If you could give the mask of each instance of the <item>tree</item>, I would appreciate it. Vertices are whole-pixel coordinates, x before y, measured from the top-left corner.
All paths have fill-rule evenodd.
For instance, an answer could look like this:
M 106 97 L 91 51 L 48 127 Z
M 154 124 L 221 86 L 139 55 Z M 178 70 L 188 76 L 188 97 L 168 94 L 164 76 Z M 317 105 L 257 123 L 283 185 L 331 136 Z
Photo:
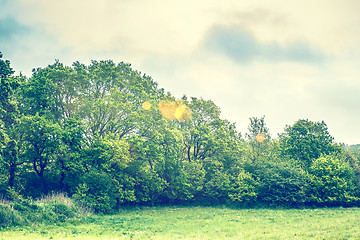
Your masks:
M 193 113 L 190 120 L 184 123 L 180 123 L 180 127 L 184 133 L 185 138 L 184 142 L 187 160 L 190 162 L 193 161 L 201 161 L 214 155 L 217 150 L 222 147 L 217 145 L 217 143 L 220 140 L 216 134 L 216 131 L 221 128 L 222 124 L 222 120 L 220 118 L 220 110 L 211 100 L 207 100 L 199 99 L 192 97 L 190 102 L 188 102 L 186 97 L 184 97 L 185 102 L 190 108 Z
M 291 206 L 302 205 L 308 200 L 309 182 L 309 178 L 306 172 L 290 161 L 277 158 L 272 158 L 259 164 L 252 169 L 253 175 L 258 181 L 258 186 L 257 190 L 258 200 L 265 203 L 275 205 L 284 205 Z
M 45 68 L 38 68 L 33 70 L 33 74 L 31 78 L 23 84 L 22 89 L 21 109 L 24 114 L 33 115 L 39 114 L 60 123 L 65 119 L 73 116 L 78 112 L 78 108 L 82 105 L 82 101 L 81 97 L 85 82 L 76 76 L 75 72 L 72 68 L 65 66 L 57 60 L 56 60 L 54 64 L 50 65 Z
M 250 118 L 250 123 L 248 129 L 249 133 L 246 133 L 246 137 L 248 141 L 248 156 L 252 163 L 254 164 L 262 156 L 264 156 L 269 153 L 269 149 L 271 144 L 271 137 L 268 129 L 265 123 L 265 116 L 264 116 L 260 118 L 254 117 Z M 264 137 L 264 139 L 261 143 L 257 138 L 261 133 Z
M 116 64 L 109 60 L 107 61 L 92 61 L 91 65 L 87 66 L 78 62 L 74 63 L 74 69 L 77 74 L 77 78 L 86 83 L 83 93 L 83 104 L 80 109 L 80 114 L 85 124 L 87 137 L 91 139 L 97 136 L 103 137 L 110 133 L 115 135 L 119 138 L 130 136 L 138 132 L 141 121 L 140 111 L 142 103 L 151 99 L 155 99 L 162 93 L 157 88 L 157 84 L 149 77 L 145 75 L 141 76 L 139 72 L 132 70 L 129 64 L 122 63 Z
M 59 186 L 62 191 L 67 191 L 70 195 L 78 184 L 80 176 L 85 172 L 83 162 L 85 161 L 82 155 L 83 154 L 85 145 L 84 130 L 83 124 L 80 119 L 71 117 L 64 120 L 61 127 L 61 134 L 60 136 L 61 140 L 59 143 L 55 165 L 53 170 L 55 174 L 60 176 L 59 182 L 61 186 Z
M 305 168 L 309 168 L 314 160 L 318 158 L 323 154 L 329 154 L 337 149 L 333 144 L 333 138 L 328 131 L 327 126 L 324 121 L 320 122 L 314 122 L 307 120 L 299 120 L 292 126 L 286 126 L 284 133 L 280 134 L 280 143 L 282 150 L 283 155 L 294 159 L 299 161 Z
M 16 120 L 18 111 L 17 110 L 17 104 L 14 98 L 14 94 L 19 85 L 19 79 L 13 76 L 14 71 L 10 66 L 10 61 L 6 60 L 2 60 L 2 55 L 0 51 L 0 121 L 8 127 L 13 125 Z
M 61 144 L 61 130 L 59 125 L 49 120 L 42 116 L 36 115 L 34 116 L 24 116 L 21 120 L 21 130 L 23 134 L 24 157 L 30 162 L 28 163 L 32 165 L 33 169 L 40 179 L 43 186 L 45 193 L 48 189 L 44 176 L 45 170 L 50 163 L 54 163 L 57 157 L 57 153 Z
M 20 84 L 21 78 L 13 76 L 14 71 L 10 66 L 10 60 L 3 61 L 1 51 L 0 54 L 0 147 L 2 147 L 0 151 L 2 154 L 2 160 L 4 164 L 7 169 L 8 177 L 8 184 L 10 188 L 14 188 L 17 167 L 23 163 L 23 162 L 19 160 L 19 141 L 21 141 L 21 135 L 19 135 L 17 127 L 19 122 L 18 119 L 19 118 L 18 103 L 15 96 L 16 91 Z

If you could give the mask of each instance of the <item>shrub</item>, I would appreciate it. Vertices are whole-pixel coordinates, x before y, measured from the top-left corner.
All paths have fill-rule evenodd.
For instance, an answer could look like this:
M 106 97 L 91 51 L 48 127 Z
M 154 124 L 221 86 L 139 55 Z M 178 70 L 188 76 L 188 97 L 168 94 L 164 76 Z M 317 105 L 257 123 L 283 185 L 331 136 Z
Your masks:
M 75 216 L 75 214 L 72 208 L 70 208 L 66 205 L 61 203 L 55 203 L 52 207 L 51 209 L 55 214 L 57 217 L 59 221 L 65 221 L 67 219 L 71 218 Z
M 311 175 L 311 189 L 310 200 L 316 203 L 333 204 L 348 203 L 354 201 L 359 200 L 351 194 L 352 190 L 352 183 L 354 180 L 354 174 L 353 170 L 347 162 L 340 158 L 336 156 L 330 155 L 325 155 L 315 160 L 309 170 L 309 172 Z
M 259 183 L 257 191 L 259 201 L 271 205 L 301 205 L 307 201 L 307 193 L 309 185 L 309 180 L 305 171 L 287 161 L 280 161 L 270 160 L 254 167 L 253 171 L 253 176 L 257 179 Z
M 15 210 L 10 207 L 12 206 L 0 204 L 0 228 L 3 228 L 12 226 L 21 225 L 27 223 L 26 219 L 22 218 L 20 214 Z
M 105 173 L 91 172 L 83 176 L 83 183 L 79 184 L 77 188 L 76 193 L 73 195 L 74 199 L 88 207 L 98 213 L 104 213 L 109 212 L 116 206 L 114 180 L 112 180 L 111 176 Z
M 256 191 L 258 184 L 253 178 L 250 173 L 248 173 L 243 170 L 241 170 L 234 178 L 231 191 L 228 194 L 231 201 L 235 203 L 244 203 L 249 204 L 254 203 L 257 198 L 257 194 Z

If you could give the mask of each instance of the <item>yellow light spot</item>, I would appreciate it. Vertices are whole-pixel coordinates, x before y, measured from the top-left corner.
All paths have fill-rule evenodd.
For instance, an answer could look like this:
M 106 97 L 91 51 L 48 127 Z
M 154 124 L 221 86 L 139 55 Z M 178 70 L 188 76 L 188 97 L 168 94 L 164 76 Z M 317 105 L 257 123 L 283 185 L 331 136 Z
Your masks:
M 177 101 L 161 100 L 159 103 L 159 110 L 163 117 L 167 118 L 168 119 L 175 119 L 182 122 L 185 121 L 189 120 L 191 117 L 191 112 L 190 108 L 186 106 L 183 102 L 184 101 Z
M 256 140 L 259 142 L 263 142 L 265 140 L 265 136 L 264 135 L 260 133 L 260 135 L 259 133 L 256 137 Z
M 174 112 L 176 107 L 175 102 L 168 101 L 162 100 L 159 103 L 159 110 L 163 117 L 167 118 L 168 119 L 175 119 Z
M 177 107 L 176 108 L 174 113 L 174 117 L 178 120 L 180 120 L 184 113 L 187 107 L 185 104 L 183 104 Z
M 183 104 L 176 108 L 176 109 L 174 114 L 176 119 L 179 121 L 184 122 L 190 120 L 192 113 L 190 108 L 184 104 Z
M 149 110 L 151 107 L 151 103 L 150 103 L 147 101 L 146 101 L 142 104 L 142 108 L 145 110 Z

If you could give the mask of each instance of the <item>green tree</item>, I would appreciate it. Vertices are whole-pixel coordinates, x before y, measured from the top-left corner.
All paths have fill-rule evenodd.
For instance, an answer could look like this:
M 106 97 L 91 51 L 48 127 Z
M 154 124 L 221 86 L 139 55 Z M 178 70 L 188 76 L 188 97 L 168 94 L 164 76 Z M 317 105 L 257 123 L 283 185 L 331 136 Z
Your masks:
M 326 125 L 325 122 L 313 122 L 309 120 L 299 120 L 292 126 L 286 126 L 284 133 L 280 134 L 280 141 L 283 155 L 297 160 L 302 163 L 305 168 L 309 168 L 314 160 L 318 158 L 323 154 L 329 154 L 333 152 L 338 150 L 333 143 L 333 138 L 330 134 Z
M 23 134 L 23 145 L 24 157 L 32 167 L 35 172 L 40 179 L 42 186 L 45 193 L 49 190 L 46 182 L 44 176 L 45 171 L 49 164 L 54 163 L 57 159 L 59 147 L 61 144 L 61 130 L 59 125 L 49 120 L 42 116 L 36 115 L 34 116 L 24 116 L 21 120 L 21 127 L 20 129 Z
M 19 78 L 13 76 L 14 71 L 10 66 L 10 61 L 6 60 L 2 60 L 2 55 L 0 51 L 0 119 L 2 122 L 3 129 L 4 127 L 4 123 L 7 128 L 13 126 L 18 116 L 17 104 L 14 98 L 14 94 L 19 85 Z
M 59 176 L 59 182 L 61 191 L 65 191 L 72 195 L 74 190 L 80 181 L 80 177 L 85 171 L 83 161 L 84 161 L 83 154 L 85 147 L 84 128 L 83 124 L 80 119 L 71 117 L 64 120 L 60 129 L 61 133 L 60 137 L 61 141 L 59 143 L 57 153 L 56 161 L 52 170 L 55 175 Z
M 109 60 L 107 61 L 94 61 L 88 66 L 77 62 L 73 64 L 78 78 L 87 83 L 84 92 L 83 104 L 80 109 L 80 113 L 83 120 L 86 125 L 86 133 L 88 138 L 91 139 L 97 136 L 103 137 L 109 133 L 114 134 L 119 138 L 128 137 L 138 132 L 141 121 L 140 111 L 143 102 L 155 98 L 162 92 L 157 89 L 157 84 L 149 77 L 145 75 L 141 76 L 139 72 L 132 70 L 130 64 L 121 63 L 116 64 Z
M 8 176 L 8 185 L 10 188 L 14 188 L 16 174 L 18 166 L 23 163 L 19 158 L 19 147 L 21 139 L 21 135 L 19 135 L 18 130 L 19 117 L 18 104 L 16 97 L 16 92 L 20 84 L 20 81 L 24 78 L 13 76 L 14 72 L 10 65 L 10 61 L 6 60 L 2 60 L 2 55 L 0 51 L 0 147 L 0 151 L 2 155 L 2 159 L 3 165 L 7 169 L 6 172 Z
M 252 169 L 254 178 L 258 180 L 257 197 L 260 202 L 277 206 L 277 205 L 296 206 L 305 204 L 308 200 L 309 180 L 307 173 L 291 161 L 277 158 L 271 158 L 261 164 L 259 164 Z
M 247 157 L 251 160 L 252 164 L 256 164 L 259 160 L 260 158 L 273 152 L 269 151 L 271 143 L 271 137 L 268 129 L 265 122 L 265 116 L 264 116 L 260 118 L 254 117 L 250 118 L 250 123 L 248 127 L 248 133 L 246 133 L 247 143 L 248 146 L 247 151 Z M 259 136 L 261 133 L 265 138 L 262 142 L 258 141 L 257 136 Z
M 38 68 L 33 70 L 33 75 L 23 84 L 22 89 L 21 109 L 24 114 L 30 115 L 34 115 L 38 114 L 54 121 L 61 123 L 64 119 L 72 117 L 77 113 L 78 109 L 82 104 L 81 97 L 85 82 L 76 76 L 75 72 L 72 68 L 65 66 L 57 60 L 56 60 L 54 64 L 50 65 L 45 68 Z

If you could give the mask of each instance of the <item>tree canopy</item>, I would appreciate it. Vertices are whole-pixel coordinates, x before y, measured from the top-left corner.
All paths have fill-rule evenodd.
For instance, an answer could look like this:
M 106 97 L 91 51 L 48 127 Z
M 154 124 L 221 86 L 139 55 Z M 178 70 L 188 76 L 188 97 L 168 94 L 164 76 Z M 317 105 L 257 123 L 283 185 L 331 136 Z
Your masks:
M 220 109 L 212 100 L 184 96 L 177 100 L 171 93 L 167 93 L 149 76 L 133 69 L 129 63 L 110 61 L 93 61 L 88 65 L 75 61 L 72 66 L 66 66 L 58 60 L 46 67 L 34 69 L 31 77 L 15 76 L 9 61 L 0 59 L 0 194 L 5 195 L 11 190 L 28 197 L 37 197 L 52 191 L 66 192 L 70 196 L 98 212 L 107 212 L 126 204 L 146 204 L 196 202 L 207 204 L 223 203 L 243 205 L 263 204 L 296 206 L 309 204 L 332 205 L 359 205 L 360 189 L 359 151 L 357 147 L 349 148 L 334 142 L 325 122 L 316 122 L 306 119 L 297 120 L 293 125 L 287 125 L 277 138 L 271 136 L 265 122 L 265 117 L 251 117 L 247 133 L 243 135 L 236 130 L 235 124 L 221 118 Z

